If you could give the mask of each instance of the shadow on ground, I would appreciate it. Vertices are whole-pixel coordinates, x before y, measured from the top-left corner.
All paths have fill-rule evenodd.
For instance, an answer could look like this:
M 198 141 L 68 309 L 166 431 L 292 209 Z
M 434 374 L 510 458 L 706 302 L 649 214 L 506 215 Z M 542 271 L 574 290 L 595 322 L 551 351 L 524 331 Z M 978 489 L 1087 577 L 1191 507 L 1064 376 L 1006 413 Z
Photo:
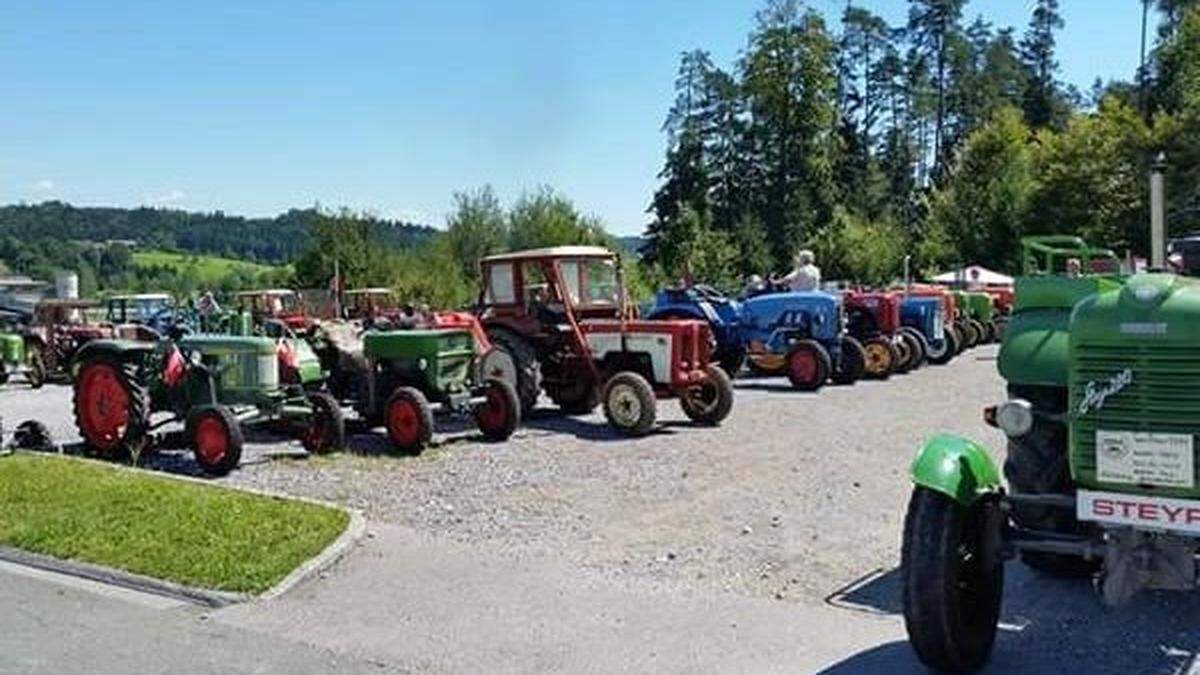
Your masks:
M 1061 580 L 1032 571 L 1016 561 L 1007 565 L 1004 609 L 995 648 L 985 673 L 1187 673 L 1196 663 L 1200 645 L 1200 593 L 1145 592 L 1129 604 L 1115 609 L 1103 607 L 1089 580 Z M 829 597 L 828 603 L 842 609 L 892 615 L 901 614 L 899 571 L 894 569 L 871 574 Z M 888 672 L 893 675 L 929 672 L 919 662 L 906 641 L 882 644 L 848 658 L 820 672 L 829 675 Z

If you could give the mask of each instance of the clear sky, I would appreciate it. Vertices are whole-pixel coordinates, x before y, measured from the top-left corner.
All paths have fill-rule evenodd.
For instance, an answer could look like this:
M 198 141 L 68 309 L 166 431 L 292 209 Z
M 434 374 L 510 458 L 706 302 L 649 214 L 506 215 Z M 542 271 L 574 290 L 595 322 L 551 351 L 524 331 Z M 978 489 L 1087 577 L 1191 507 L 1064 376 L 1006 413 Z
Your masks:
M 672 84 L 681 50 L 708 48 L 719 65 L 731 65 L 742 46 L 761 2 L 725 0 L 532 0 L 226 1 L 42 1 L 0 3 L 0 202 L 60 199 L 84 205 L 155 205 L 261 216 L 308 205 L 345 206 L 441 226 L 455 191 L 490 183 L 505 202 L 540 184 L 554 185 L 620 235 L 641 233 L 663 154 L 661 123 L 673 97 Z M 1086 90 L 1095 78 L 1131 78 L 1139 58 L 1140 0 L 1060 0 L 1066 26 L 1059 39 L 1063 78 Z M 984 15 L 996 25 L 1025 26 L 1033 0 L 972 0 L 966 16 Z M 906 0 L 855 0 L 899 24 L 907 16 Z M 846 0 L 813 0 L 810 5 L 836 18 Z

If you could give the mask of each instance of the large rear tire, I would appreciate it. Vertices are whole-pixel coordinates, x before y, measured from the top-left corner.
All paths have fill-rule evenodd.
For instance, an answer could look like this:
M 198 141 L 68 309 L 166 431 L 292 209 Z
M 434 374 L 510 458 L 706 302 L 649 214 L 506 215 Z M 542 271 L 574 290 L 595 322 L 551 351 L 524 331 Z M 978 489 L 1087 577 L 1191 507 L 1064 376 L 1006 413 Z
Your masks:
M 618 431 L 631 436 L 644 436 L 652 430 L 656 419 L 657 401 L 653 389 L 647 380 L 639 374 L 629 371 L 623 371 L 611 376 L 605 384 L 603 395 L 604 410 L 608 422 Z
M 865 359 L 865 376 L 871 379 L 885 380 L 890 376 L 894 369 L 898 360 L 898 354 L 896 348 L 891 339 L 879 336 L 868 340 L 864 345 Z
M 926 363 L 928 355 L 928 343 L 923 334 L 916 329 L 909 326 L 901 328 L 901 337 L 907 339 L 913 352 L 913 358 L 909 370 L 915 370 L 920 368 Z
M 821 344 L 813 340 L 805 339 L 797 342 L 790 348 L 785 359 L 786 371 L 789 380 L 794 388 L 801 391 L 817 391 L 823 386 L 829 378 L 832 370 L 832 364 L 830 355 Z
M 80 363 L 73 387 L 73 405 L 76 425 L 87 449 L 91 452 L 111 459 L 138 458 L 148 444 L 149 400 L 147 388 L 138 378 L 137 364 L 115 354 L 97 353 L 89 356 Z
M 521 402 L 521 413 L 524 418 L 536 407 L 542 384 L 542 375 L 537 353 L 528 340 L 514 332 L 500 327 L 494 327 L 487 330 L 488 337 L 494 345 L 508 354 L 516 368 L 516 381 L 514 385 Z
M 691 420 L 699 424 L 715 426 L 725 419 L 731 411 L 733 403 L 734 393 L 731 379 L 725 370 L 715 365 L 709 365 L 706 369 L 707 378 L 704 383 L 683 393 L 680 398 L 680 404 L 683 411 Z
M 1033 427 L 1029 433 L 1019 438 L 1009 438 L 1004 473 L 1013 494 L 1054 494 L 1074 496 L 1076 489 L 1070 475 L 1067 424 L 1035 414 Z M 1089 526 L 1075 518 L 1073 510 L 1014 503 L 1012 519 L 1020 528 L 1076 535 L 1085 533 Z M 1032 568 L 1052 575 L 1070 578 L 1088 578 L 1100 570 L 1099 560 L 1088 560 L 1080 556 L 1033 551 L 1021 551 L 1021 561 Z M 1033 404 L 1035 411 L 1057 416 L 1063 415 L 1067 406 L 1067 391 L 1062 388 L 1013 385 L 1009 387 L 1009 398 L 1021 398 Z
M 244 443 L 242 431 L 237 419 L 227 407 L 209 405 L 196 408 L 190 413 L 186 423 L 186 431 L 196 462 L 205 473 L 214 476 L 225 476 L 239 465 Z
M 843 385 L 853 384 L 864 376 L 866 364 L 866 357 L 863 344 L 853 337 L 846 334 L 841 340 L 840 345 L 841 356 L 833 375 L 833 380 L 836 384 Z
M 978 499 L 972 506 L 964 507 L 945 495 L 922 487 L 916 487 L 912 495 L 905 521 L 902 549 L 902 595 L 905 624 L 912 645 L 921 661 L 933 669 L 949 672 L 974 671 L 986 662 L 992 650 L 998 624 L 1003 587 L 1003 562 L 997 546 L 1001 519 L 991 511 L 996 510 L 989 498 Z

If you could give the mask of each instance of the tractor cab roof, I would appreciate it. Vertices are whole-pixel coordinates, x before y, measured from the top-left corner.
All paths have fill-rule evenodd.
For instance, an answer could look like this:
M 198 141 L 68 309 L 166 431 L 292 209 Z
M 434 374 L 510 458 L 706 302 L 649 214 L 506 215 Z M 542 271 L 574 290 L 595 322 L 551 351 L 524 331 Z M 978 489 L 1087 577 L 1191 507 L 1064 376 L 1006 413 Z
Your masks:
M 581 258 L 585 257 L 600 258 L 615 258 L 615 253 L 603 247 L 593 246 L 574 245 L 572 246 L 560 246 L 512 252 L 489 256 L 482 259 L 480 263 L 485 264 L 541 259 L 564 258 Z

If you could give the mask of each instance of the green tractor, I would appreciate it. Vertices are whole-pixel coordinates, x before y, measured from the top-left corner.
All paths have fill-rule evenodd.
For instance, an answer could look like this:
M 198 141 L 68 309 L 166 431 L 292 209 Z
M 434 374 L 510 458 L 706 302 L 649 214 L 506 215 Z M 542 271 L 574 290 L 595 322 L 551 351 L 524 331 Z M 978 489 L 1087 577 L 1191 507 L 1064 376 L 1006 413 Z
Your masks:
M 286 343 L 263 337 L 198 334 L 172 341 L 148 342 L 101 340 L 88 343 L 75 358 L 74 409 L 77 426 L 87 448 L 100 456 L 137 458 L 152 446 L 152 432 L 172 422 L 185 422 L 185 435 L 200 467 L 208 474 L 224 475 L 239 465 L 243 443 L 242 425 L 263 423 L 300 425 L 303 447 L 314 454 L 344 446 L 344 420 L 340 406 L 330 394 L 283 382 L 280 370 L 280 351 L 288 349 Z
M 1018 556 L 1027 566 L 1055 575 L 1095 577 L 1107 604 L 1120 604 L 1142 588 L 1185 589 L 1196 587 L 1196 556 L 1200 549 L 1200 486 L 1197 482 L 1196 436 L 1200 431 L 1200 282 L 1171 274 L 1151 273 L 1123 276 L 1111 251 L 1089 247 L 1076 238 L 1025 241 L 1026 274 L 1016 280 L 1014 306 L 1003 336 L 997 367 L 1007 383 L 1007 402 L 984 410 L 985 419 L 1009 437 L 1003 476 L 984 447 L 962 438 L 942 434 L 925 444 L 912 465 L 914 488 L 905 524 L 902 558 L 904 615 L 911 642 L 924 663 L 946 672 L 980 668 L 990 654 L 999 616 L 1005 560 Z
M 998 333 L 995 322 L 996 316 L 993 298 L 988 293 L 958 290 L 954 291 L 956 299 L 956 304 L 960 309 L 959 325 L 964 334 L 965 343 L 967 348 L 990 343 L 995 341 Z
M 0 330 L 0 385 L 6 384 L 13 376 L 23 375 L 30 387 L 36 389 L 42 387 L 46 379 L 46 369 L 40 351 L 27 349 L 26 342 L 24 335 Z
M 366 370 L 358 379 L 358 397 L 353 406 L 370 427 L 384 427 L 394 447 L 401 452 L 416 454 L 425 448 L 432 438 L 435 414 L 471 416 L 486 439 L 497 442 L 508 439 L 520 423 L 520 402 L 513 384 L 515 368 L 505 353 L 490 348 L 481 329 L 476 336 L 467 326 L 389 331 L 368 331 L 363 336 L 363 354 Z

